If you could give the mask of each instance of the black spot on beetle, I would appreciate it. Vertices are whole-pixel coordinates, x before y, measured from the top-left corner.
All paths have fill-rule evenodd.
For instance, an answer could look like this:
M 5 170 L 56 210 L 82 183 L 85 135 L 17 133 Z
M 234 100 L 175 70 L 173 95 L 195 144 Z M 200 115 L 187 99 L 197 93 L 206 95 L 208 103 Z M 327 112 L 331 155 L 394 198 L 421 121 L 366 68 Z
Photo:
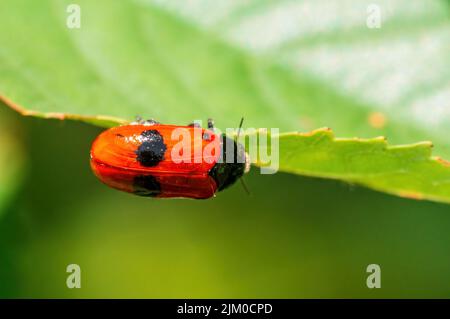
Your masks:
M 142 132 L 140 136 L 142 143 L 135 152 L 137 156 L 137 161 L 143 166 L 150 167 L 155 166 L 164 159 L 164 156 L 167 149 L 162 136 L 157 130 L 147 130 Z
M 154 197 L 160 194 L 161 192 L 161 186 L 160 184 L 154 176 L 150 175 L 139 175 L 134 178 L 134 184 L 133 184 L 135 189 L 134 194 L 141 196 Z

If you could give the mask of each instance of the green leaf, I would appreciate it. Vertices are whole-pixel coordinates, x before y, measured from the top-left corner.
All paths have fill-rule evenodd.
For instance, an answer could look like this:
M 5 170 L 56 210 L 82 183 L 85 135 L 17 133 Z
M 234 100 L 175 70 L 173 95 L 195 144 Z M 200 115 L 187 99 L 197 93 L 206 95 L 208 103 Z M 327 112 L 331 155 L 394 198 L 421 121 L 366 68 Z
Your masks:
M 384 136 L 370 139 L 348 139 L 336 138 L 330 129 L 325 128 L 306 133 L 287 133 L 279 135 L 279 170 L 309 176 L 338 179 L 361 185 L 400 196 L 417 199 L 428 199 L 450 203 L 450 163 L 438 157 L 431 157 L 432 143 L 426 142 L 407 145 L 389 146 Z M 263 167 L 269 165 L 255 156 L 256 164 Z M 271 154 L 270 143 L 268 147 L 258 151 L 264 154 Z M 258 134 L 265 134 L 267 139 L 271 139 L 269 134 L 262 132 Z
M 368 138 L 383 135 L 393 144 L 407 144 L 425 140 L 432 140 L 438 155 L 450 159 L 450 108 L 446 107 L 450 98 L 450 46 L 449 10 L 447 2 L 438 0 L 394 1 L 378 1 L 382 14 L 381 29 L 370 29 L 366 27 L 367 8 L 373 1 L 275 1 L 271 0 L 229 1 L 169 1 L 157 0 L 97 1 L 78 0 L 81 10 L 81 29 L 71 29 L 66 26 L 68 0 L 3 0 L 0 12 L 0 100 L 23 114 L 48 118 L 75 119 L 106 127 L 126 122 L 139 115 L 145 118 L 154 118 L 164 123 L 187 123 L 195 119 L 215 118 L 219 127 L 234 127 L 242 115 L 246 118 L 246 127 L 276 127 L 283 131 L 309 131 L 317 127 L 332 127 L 339 136 Z M 393 193 L 423 194 L 425 198 L 444 200 L 445 191 L 437 191 L 439 176 L 433 173 L 432 166 L 447 173 L 448 167 L 425 156 L 423 170 L 404 170 L 412 174 L 409 178 L 426 179 L 430 187 L 408 181 L 410 189 L 404 189 L 398 176 L 381 169 L 389 163 L 397 148 L 387 148 L 372 160 L 362 157 L 363 163 L 349 162 L 344 170 L 328 171 L 323 167 L 308 166 L 300 160 L 305 156 L 293 142 L 286 144 L 283 136 L 281 144 L 281 169 L 297 173 L 343 179 Z M 401 156 L 405 167 L 415 164 L 414 157 Z M 422 144 L 412 144 L 397 149 L 419 151 Z M 354 155 L 367 142 L 359 142 L 349 152 Z M 361 165 L 371 167 L 366 176 L 359 169 Z M 378 174 L 380 181 L 374 182 L 374 176 Z

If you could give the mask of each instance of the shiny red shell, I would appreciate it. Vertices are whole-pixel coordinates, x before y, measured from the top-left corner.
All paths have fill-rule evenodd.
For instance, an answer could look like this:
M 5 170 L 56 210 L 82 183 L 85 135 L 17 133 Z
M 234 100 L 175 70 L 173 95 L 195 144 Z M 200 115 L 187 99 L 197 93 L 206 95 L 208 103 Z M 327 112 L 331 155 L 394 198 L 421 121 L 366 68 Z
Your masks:
M 137 124 L 114 127 L 103 132 L 94 141 L 91 150 L 91 168 L 100 181 L 113 188 L 138 195 L 164 198 L 181 197 L 199 199 L 212 197 L 218 189 L 216 181 L 209 173 L 217 162 L 221 153 L 212 151 L 208 159 L 203 155 L 205 148 L 214 149 L 220 141 L 220 137 L 212 131 L 191 126 L 160 125 L 162 124 L 146 125 Z M 165 149 L 160 160 L 150 166 L 139 161 L 137 155 L 148 131 L 156 133 L 162 138 Z M 192 151 L 182 155 L 184 162 L 175 162 L 172 158 L 172 149 L 181 140 L 172 138 L 173 130 L 183 128 L 190 135 L 191 147 Z

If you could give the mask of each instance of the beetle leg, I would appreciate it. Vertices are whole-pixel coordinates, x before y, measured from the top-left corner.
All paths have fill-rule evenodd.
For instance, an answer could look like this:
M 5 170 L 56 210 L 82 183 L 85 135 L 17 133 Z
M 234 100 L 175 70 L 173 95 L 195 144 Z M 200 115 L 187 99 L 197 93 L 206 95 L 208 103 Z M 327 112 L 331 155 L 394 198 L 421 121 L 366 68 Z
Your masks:
M 134 121 L 129 124 L 133 125 L 137 125 L 142 123 L 142 117 L 138 115 L 135 117 L 135 121 Z
M 208 123 L 207 125 L 208 129 L 215 131 L 214 130 L 214 123 L 213 119 L 209 118 L 208 117 L 207 123 Z
M 136 116 L 135 121 L 130 123 L 132 125 L 145 125 L 149 126 L 151 125 L 160 124 L 159 122 L 153 119 L 143 120 L 143 119 L 140 115 Z
M 141 124 L 149 126 L 152 125 L 160 124 L 161 123 L 153 119 L 147 119 L 149 120 L 145 120 L 141 122 Z
M 215 130 L 214 126 L 214 122 L 213 119 L 209 118 L 208 118 L 207 122 L 207 126 L 208 130 L 210 130 L 214 132 Z M 205 140 L 209 140 L 211 138 L 209 133 L 205 132 L 203 136 L 204 141 Z

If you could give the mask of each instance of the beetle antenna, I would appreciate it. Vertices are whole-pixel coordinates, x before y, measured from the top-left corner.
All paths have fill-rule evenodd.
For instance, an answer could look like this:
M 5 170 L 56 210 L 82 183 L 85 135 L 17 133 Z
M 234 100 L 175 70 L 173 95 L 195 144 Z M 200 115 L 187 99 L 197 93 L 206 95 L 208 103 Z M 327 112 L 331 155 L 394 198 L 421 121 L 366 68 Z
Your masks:
M 242 177 L 238 179 L 240 180 L 242 186 L 247 194 L 248 195 L 250 196 L 251 195 L 249 190 L 243 178 Z
M 238 129 L 237 134 L 235 138 L 235 142 L 239 139 L 243 123 L 244 119 L 244 117 L 242 117 L 240 121 L 240 123 Z
M 244 117 L 242 117 L 240 121 L 240 123 L 238 128 L 237 133 L 235 137 L 235 142 L 237 142 L 240 136 L 242 127 L 243 125 Z M 243 178 L 241 176 L 239 179 L 243 188 L 247 194 L 248 195 L 250 196 L 250 192 Z

